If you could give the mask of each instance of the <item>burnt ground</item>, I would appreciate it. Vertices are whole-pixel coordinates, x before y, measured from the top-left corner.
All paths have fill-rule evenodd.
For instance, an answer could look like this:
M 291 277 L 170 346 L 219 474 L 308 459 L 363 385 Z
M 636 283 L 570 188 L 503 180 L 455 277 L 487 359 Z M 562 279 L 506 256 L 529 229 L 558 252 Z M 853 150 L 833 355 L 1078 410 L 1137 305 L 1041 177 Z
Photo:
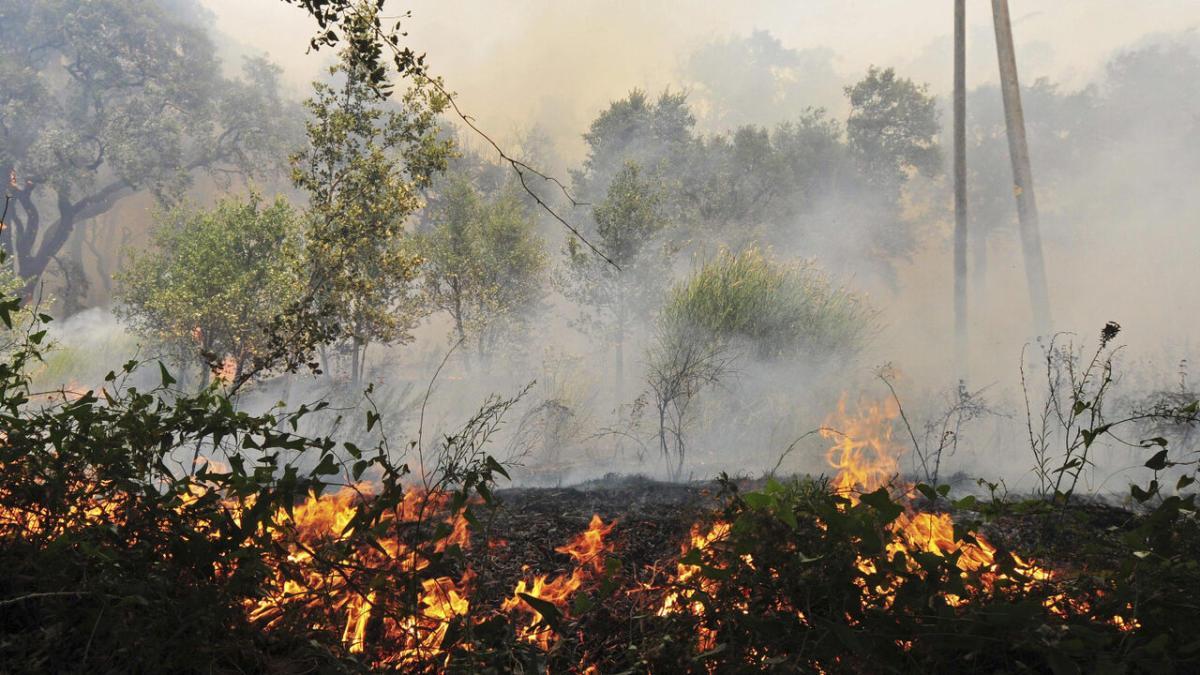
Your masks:
M 472 566 L 479 574 L 475 596 L 487 603 L 508 596 L 516 580 L 534 574 L 569 574 L 573 568 L 570 556 L 554 551 L 586 529 L 594 513 L 607 523 L 618 521 L 609 538 L 614 556 L 622 561 L 624 581 L 654 585 L 658 572 L 671 572 L 694 524 L 709 519 L 724 506 L 717 482 L 669 483 L 638 476 L 609 476 L 568 488 L 512 488 L 495 491 L 499 505 L 484 532 L 476 532 L 473 539 Z M 1127 548 L 1121 538 L 1137 525 L 1139 517 L 1125 508 L 1100 498 L 1078 497 L 1066 510 L 1035 500 L 982 503 L 978 511 L 954 512 L 954 520 L 969 522 L 992 543 L 1028 559 L 1032 557 L 1063 573 L 1107 566 Z M 742 491 L 758 489 L 763 481 L 746 479 L 735 481 Z M 917 508 L 929 507 L 918 500 Z
M 570 556 L 554 551 L 586 530 L 594 513 L 607 523 L 618 521 L 608 538 L 615 556 L 622 561 L 625 582 L 653 583 L 656 573 L 669 563 L 671 572 L 694 523 L 721 507 L 715 483 L 674 484 L 638 477 L 610 477 L 567 488 L 512 488 L 495 492 L 500 506 L 486 524 L 492 542 L 489 546 L 487 532 L 477 533 L 473 540 L 472 566 L 478 574 L 475 596 L 486 604 L 511 595 L 515 581 L 533 574 L 569 574 L 574 567 Z
M 676 571 L 682 547 L 688 543 L 694 525 L 708 526 L 728 501 L 717 482 L 665 483 L 641 477 L 613 476 L 568 488 L 514 488 L 495 491 L 499 507 L 487 517 L 485 530 L 475 531 L 467 559 L 476 575 L 471 585 L 472 606 L 488 615 L 513 594 L 515 584 L 541 574 L 553 578 L 569 575 L 577 567 L 568 555 L 554 551 L 585 531 L 594 513 L 615 526 L 608 538 L 610 557 L 621 563 L 602 580 L 593 576 L 573 598 L 590 597 L 592 609 L 578 612 L 566 607 L 567 622 L 549 652 L 537 657 L 535 670 L 582 672 L 577 664 L 628 664 L 619 655 L 638 646 L 665 649 L 673 627 L 651 620 L 662 606 L 666 584 Z M 993 544 L 1055 573 L 1055 588 L 1084 593 L 1109 586 L 1109 579 L 1127 567 L 1131 553 L 1150 546 L 1139 531 L 1148 519 L 1120 505 L 1097 498 L 1077 498 L 1065 507 L 1041 500 L 1010 497 L 1004 501 L 983 501 L 952 512 L 953 520 L 984 536 Z M 1147 585 L 1141 616 L 1146 625 L 1133 642 L 1122 642 L 1119 649 L 1100 642 L 1072 656 L 1080 663 L 1096 665 L 1089 660 L 1096 649 L 1107 649 L 1105 659 L 1143 659 L 1143 667 L 1132 672 L 1156 672 L 1159 654 L 1143 655 L 1138 645 L 1163 633 L 1161 615 L 1174 616 L 1175 609 L 1146 613 L 1155 605 L 1191 594 L 1192 574 L 1166 579 L 1149 568 L 1142 577 Z M 1200 560 L 1200 526 L 1192 525 L 1180 529 L 1177 546 L 1185 559 Z M 736 481 L 742 493 L 762 487 L 762 480 Z M 912 506 L 921 510 L 949 508 L 945 502 L 935 506 L 917 498 Z M 1003 659 L 1029 656 L 1018 649 Z M 804 551 L 822 554 L 815 543 Z M 602 581 L 616 589 L 603 592 Z M 771 547 L 773 542 L 763 541 L 757 545 Z M 1035 666 L 1031 672 L 1051 672 Z M 1186 607 L 1178 611 L 1195 615 Z

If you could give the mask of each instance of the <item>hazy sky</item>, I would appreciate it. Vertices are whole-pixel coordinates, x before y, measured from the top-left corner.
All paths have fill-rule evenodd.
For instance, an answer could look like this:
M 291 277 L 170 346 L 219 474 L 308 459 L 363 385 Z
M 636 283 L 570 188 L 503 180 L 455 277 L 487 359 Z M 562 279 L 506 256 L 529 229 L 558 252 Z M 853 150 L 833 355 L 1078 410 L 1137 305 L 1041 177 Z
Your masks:
M 849 83 L 871 64 L 896 67 L 903 74 L 942 90 L 949 82 L 951 3 L 947 0 L 755 0 L 587 1 L 511 0 L 506 2 L 417 0 L 389 5 L 389 13 L 411 8 L 413 17 L 407 24 L 412 44 L 427 53 L 434 71 L 443 76 L 468 110 L 495 134 L 506 135 L 536 122 L 562 142 L 568 156 L 579 152 L 578 136 L 602 106 L 637 85 L 654 91 L 679 82 L 680 63 L 700 44 L 760 29 L 768 30 L 790 48 L 830 47 L 836 54 L 834 65 Z M 1200 29 L 1200 1 L 1185 0 L 1011 0 L 1023 80 L 1046 76 L 1069 85 L 1087 82 L 1113 50 L 1135 44 L 1151 32 Z M 218 29 L 253 50 L 261 50 L 286 67 L 288 82 L 300 92 L 318 72 L 327 55 L 303 55 L 313 26 L 304 11 L 277 0 L 201 0 L 216 14 Z M 978 83 L 995 79 L 990 1 L 968 0 L 970 81 Z

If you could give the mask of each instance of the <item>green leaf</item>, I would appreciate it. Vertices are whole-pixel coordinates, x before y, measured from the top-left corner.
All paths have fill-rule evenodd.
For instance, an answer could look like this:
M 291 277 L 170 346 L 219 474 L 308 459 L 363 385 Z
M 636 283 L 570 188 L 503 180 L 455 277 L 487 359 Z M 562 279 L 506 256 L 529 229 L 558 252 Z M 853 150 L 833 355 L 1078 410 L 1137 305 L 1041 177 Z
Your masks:
M 311 472 L 315 475 L 331 475 L 339 472 L 339 468 L 337 465 L 336 460 L 333 454 L 326 454 L 316 468 Z
M 798 529 L 798 521 L 794 511 L 786 504 L 781 505 L 777 505 L 776 513 L 779 519 L 789 526 L 790 529 L 794 530 Z
M 973 509 L 977 504 L 977 498 L 973 495 L 967 495 L 961 499 L 954 501 L 953 506 L 958 509 Z
M 1158 491 L 1158 481 L 1153 479 L 1147 489 L 1143 490 L 1140 486 L 1133 484 L 1130 488 L 1133 498 L 1140 503 L 1144 503 L 1154 496 Z
M 592 608 L 594 604 L 591 598 L 585 594 L 581 593 L 575 596 L 573 602 L 572 609 L 573 615 L 578 616 L 584 614 Z
M 548 626 L 556 633 L 562 634 L 561 625 L 562 615 L 557 606 L 550 602 L 525 593 L 518 593 L 519 597 L 527 603 L 539 616 L 542 622 Z
M 171 375 L 161 360 L 158 364 L 160 372 L 162 387 L 166 388 L 176 383 L 176 379 Z
M 743 499 L 750 508 L 757 510 L 764 510 L 768 508 L 776 501 L 770 496 L 760 492 L 751 492 L 744 494 Z
M 1083 438 L 1085 447 L 1090 447 L 1095 440 L 1097 438 L 1108 431 L 1111 425 L 1105 424 L 1090 430 L 1081 430 L 1081 435 Z
M 861 501 L 876 510 L 881 516 L 883 524 L 890 523 L 903 513 L 903 507 L 893 501 L 887 489 L 885 488 L 879 488 L 878 490 L 861 496 Z
M 1151 458 L 1145 462 L 1144 466 L 1156 471 L 1160 471 L 1166 468 L 1168 464 L 1167 457 L 1168 450 L 1164 448 L 1155 453 Z
M 502 476 L 506 479 L 511 480 L 511 478 L 509 474 L 501 464 L 491 456 L 489 454 L 485 459 L 485 466 L 494 472 Z

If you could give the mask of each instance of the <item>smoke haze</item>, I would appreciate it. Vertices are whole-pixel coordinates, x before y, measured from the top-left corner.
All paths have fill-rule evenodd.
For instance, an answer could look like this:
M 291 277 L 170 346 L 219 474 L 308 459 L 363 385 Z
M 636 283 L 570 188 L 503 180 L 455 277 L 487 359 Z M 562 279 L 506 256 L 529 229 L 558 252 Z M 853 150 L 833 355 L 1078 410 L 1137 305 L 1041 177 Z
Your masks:
M 409 38 L 480 126 L 504 144 L 516 145 L 534 130 L 549 141 L 548 170 L 564 177 L 585 158 L 584 132 L 602 110 L 634 89 L 685 91 L 702 133 L 721 134 L 746 123 L 772 127 L 818 107 L 843 122 L 849 108 L 843 92 L 875 64 L 929 86 L 941 112 L 943 150 L 948 157 L 951 18 L 948 4 L 931 0 L 772 2 L 443 2 L 404 3 Z M 1197 255 L 1200 250 L 1200 100 L 1193 75 L 1200 75 L 1200 7 L 1189 1 L 1012 0 L 1020 80 L 1027 90 L 1041 79 L 1057 88 L 1042 99 L 1027 93 L 1026 108 L 1056 329 L 1078 333 L 1090 345 L 1106 320 L 1119 320 L 1143 390 L 1173 386 L 1181 359 L 1196 358 Z M 791 438 L 819 425 L 840 391 L 882 393 L 870 366 L 891 362 L 903 373 L 897 389 L 931 416 L 953 386 L 950 241 L 953 222 L 949 180 L 943 175 L 914 181 L 906 205 L 922 236 L 914 253 L 895 262 L 895 275 L 873 275 L 858 252 L 871 243 L 829 211 L 824 236 L 787 253 L 813 258 L 840 282 L 866 294 L 881 312 L 882 328 L 855 372 L 837 374 L 803 364 L 790 373 L 787 397 L 772 413 L 792 418 L 753 438 L 717 434 L 699 439 L 694 475 L 767 469 Z M 986 388 L 1002 419 L 976 439 L 976 453 L 962 451 L 961 469 L 1022 476 L 1025 455 L 984 452 L 998 443 L 1020 448 L 1019 366 L 1023 346 L 1034 339 L 1011 198 L 999 96 L 989 3 L 973 2 L 968 6 L 968 114 L 980 152 L 969 157 L 982 200 L 972 202 L 972 227 L 988 230 L 986 242 L 972 245 L 973 275 L 969 380 L 972 388 Z M 571 304 L 555 294 L 524 357 L 476 382 L 449 381 L 429 416 L 433 426 L 450 427 L 493 390 L 513 392 L 535 377 L 546 388 L 539 401 L 568 395 L 580 405 L 575 420 L 551 439 L 515 422 L 516 434 L 538 434 L 541 446 L 562 445 L 543 466 L 568 466 L 571 454 L 584 469 L 549 469 L 550 480 L 578 480 L 610 469 L 658 471 L 657 457 L 636 448 L 615 449 L 610 432 L 624 417 L 582 383 L 603 389 L 604 370 L 582 358 L 589 347 L 561 312 Z M 304 53 L 314 28 L 305 12 L 275 0 L 203 0 L 226 61 L 263 52 L 283 67 L 285 83 L 296 100 L 333 60 L 332 52 Z M 446 346 L 447 323 L 437 320 L 418 330 L 416 344 L 377 358 L 394 380 L 398 423 L 411 423 L 415 401 Z M 780 384 L 766 364 L 742 363 L 739 392 Z M 789 469 L 821 471 L 821 441 L 814 438 L 791 457 Z M 262 402 L 305 399 L 291 387 L 262 394 Z M 550 231 L 548 249 L 556 260 L 563 243 L 562 232 Z M 1150 50 L 1159 60 L 1121 59 Z M 1058 141 L 1078 155 L 1060 155 Z M 1001 194 L 989 203 L 986 190 Z

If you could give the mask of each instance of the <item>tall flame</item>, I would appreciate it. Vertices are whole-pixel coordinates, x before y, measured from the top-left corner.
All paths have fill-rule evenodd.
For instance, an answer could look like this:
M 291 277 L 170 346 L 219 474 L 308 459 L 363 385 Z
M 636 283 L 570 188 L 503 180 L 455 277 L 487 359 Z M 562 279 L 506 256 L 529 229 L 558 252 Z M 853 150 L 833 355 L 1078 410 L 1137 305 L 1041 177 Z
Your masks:
M 837 471 L 831 482 L 835 493 L 845 496 L 857 504 L 858 494 L 874 491 L 889 484 L 899 473 L 899 460 L 902 450 L 893 439 L 893 421 L 898 417 L 899 408 L 894 401 L 861 403 L 855 413 L 848 412 L 846 396 L 842 395 L 837 411 L 828 418 L 820 432 L 823 437 L 835 441 L 826 454 L 827 463 Z

